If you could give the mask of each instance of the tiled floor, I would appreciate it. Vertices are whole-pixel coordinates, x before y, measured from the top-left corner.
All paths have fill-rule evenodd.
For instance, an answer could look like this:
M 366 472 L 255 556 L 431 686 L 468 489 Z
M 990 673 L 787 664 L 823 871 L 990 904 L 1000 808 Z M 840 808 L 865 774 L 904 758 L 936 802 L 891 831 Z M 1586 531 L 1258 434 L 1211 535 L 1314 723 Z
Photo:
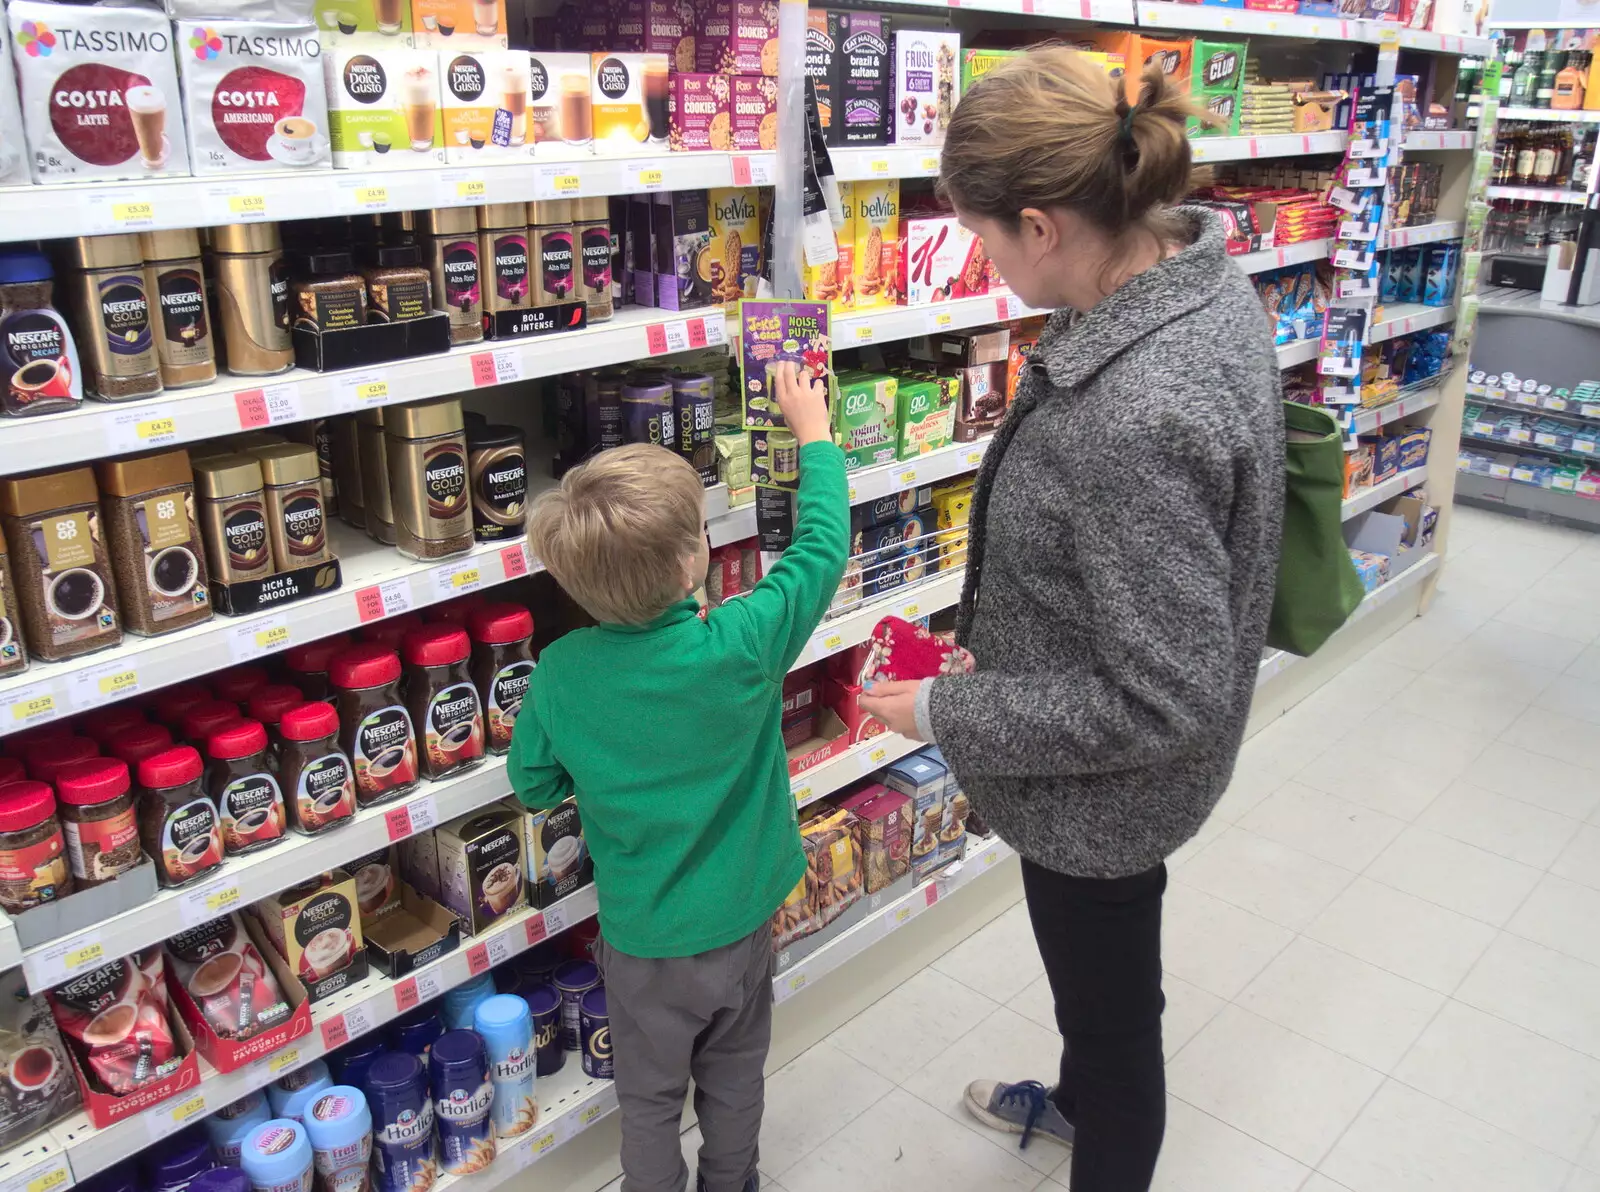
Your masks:
M 1202 834 L 1173 859 L 1165 923 L 1169 1124 L 1155 1187 L 1163 1192 L 1600 1192 L 1600 585 L 1600 538 L 1458 508 L 1451 561 L 1434 608 L 1246 745 L 1233 786 Z M 1066 1188 L 1068 1154 L 1041 1141 L 1025 1152 L 967 1119 L 959 1100 L 973 1077 L 1051 1079 L 1058 1048 L 1049 993 L 1020 904 L 775 1075 L 768 1084 L 762 1167 L 768 1192 L 928 1192 Z

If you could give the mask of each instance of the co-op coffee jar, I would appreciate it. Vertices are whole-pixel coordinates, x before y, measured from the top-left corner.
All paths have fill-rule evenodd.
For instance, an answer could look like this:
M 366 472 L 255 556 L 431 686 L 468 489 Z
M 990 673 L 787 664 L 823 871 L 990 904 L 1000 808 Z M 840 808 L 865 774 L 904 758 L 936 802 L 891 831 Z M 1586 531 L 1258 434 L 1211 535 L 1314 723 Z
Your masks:
M 163 634 L 207 620 L 212 616 L 204 551 L 196 518 L 195 497 L 188 454 L 181 448 L 102 462 L 95 465 L 124 624 L 132 632 L 147 636 Z
M 468 552 L 474 543 L 467 448 L 460 402 L 452 397 L 385 409 L 384 430 L 396 547 L 403 555 L 420 560 L 437 559 Z

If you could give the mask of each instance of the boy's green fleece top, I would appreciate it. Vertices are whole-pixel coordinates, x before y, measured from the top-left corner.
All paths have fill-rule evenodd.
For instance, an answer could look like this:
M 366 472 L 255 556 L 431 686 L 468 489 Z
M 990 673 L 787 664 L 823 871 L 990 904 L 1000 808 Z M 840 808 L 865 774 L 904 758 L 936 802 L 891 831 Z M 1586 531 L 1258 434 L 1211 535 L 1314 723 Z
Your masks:
M 727 602 L 701 620 L 695 599 L 682 599 L 645 626 L 605 624 L 568 633 L 543 651 L 523 699 L 508 760 L 512 787 L 524 806 L 548 809 L 574 794 L 595 868 L 601 927 L 610 946 L 633 956 L 648 958 L 691 956 L 740 940 L 769 920 L 806 871 L 781 731 L 781 684 L 836 594 L 848 553 L 849 515 L 844 457 L 838 446 L 824 440 L 802 446 L 797 519 L 792 544 L 750 594 Z

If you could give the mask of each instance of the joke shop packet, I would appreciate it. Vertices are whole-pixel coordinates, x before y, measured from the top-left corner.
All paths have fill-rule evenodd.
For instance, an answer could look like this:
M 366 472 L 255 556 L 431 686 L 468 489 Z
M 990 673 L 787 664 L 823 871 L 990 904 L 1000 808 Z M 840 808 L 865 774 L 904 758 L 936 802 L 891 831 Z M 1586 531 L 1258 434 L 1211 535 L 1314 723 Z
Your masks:
M 771 388 L 769 374 L 772 366 L 784 360 L 794 363 L 803 380 L 832 376 L 830 317 L 828 303 L 758 299 L 748 299 L 741 302 L 740 358 L 743 426 L 750 431 L 786 425 Z

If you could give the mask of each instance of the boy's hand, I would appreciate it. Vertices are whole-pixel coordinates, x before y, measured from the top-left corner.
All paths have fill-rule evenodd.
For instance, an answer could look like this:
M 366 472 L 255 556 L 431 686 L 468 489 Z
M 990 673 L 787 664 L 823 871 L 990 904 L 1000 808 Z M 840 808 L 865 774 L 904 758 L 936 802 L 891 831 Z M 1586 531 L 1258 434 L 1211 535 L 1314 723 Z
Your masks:
M 827 441 L 830 437 L 829 417 L 826 400 L 827 386 L 825 379 L 802 379 L 797 373 L 793 361 L 779 361 L 771 373 L 775 396 L 788 428 L 795 436 L 801 446 L 814 441 Z

